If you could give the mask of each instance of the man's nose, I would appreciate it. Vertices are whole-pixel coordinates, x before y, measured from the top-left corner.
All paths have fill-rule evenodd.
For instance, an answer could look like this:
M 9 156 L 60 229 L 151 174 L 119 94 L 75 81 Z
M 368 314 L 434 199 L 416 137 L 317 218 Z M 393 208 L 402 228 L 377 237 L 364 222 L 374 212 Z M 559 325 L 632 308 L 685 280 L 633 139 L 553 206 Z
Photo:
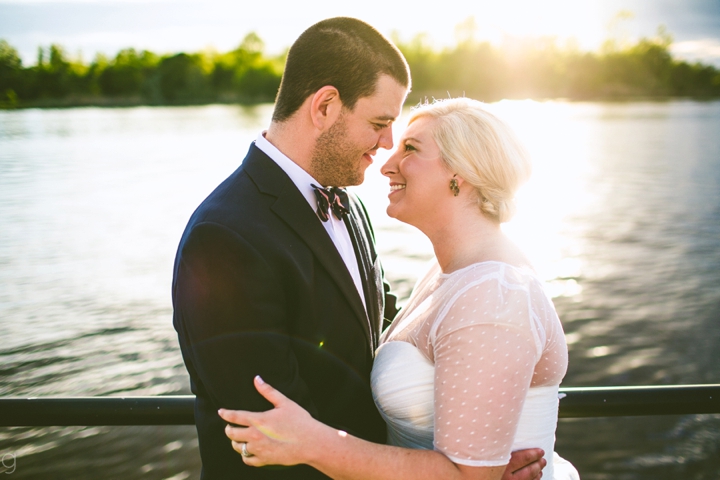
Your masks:
M 393 140 L 392 127 L 389 127 L 382 130 L 380 137 L 377 143 L 378 147 L 383 148 L 388 150 L 392 149 L 393 145 Z

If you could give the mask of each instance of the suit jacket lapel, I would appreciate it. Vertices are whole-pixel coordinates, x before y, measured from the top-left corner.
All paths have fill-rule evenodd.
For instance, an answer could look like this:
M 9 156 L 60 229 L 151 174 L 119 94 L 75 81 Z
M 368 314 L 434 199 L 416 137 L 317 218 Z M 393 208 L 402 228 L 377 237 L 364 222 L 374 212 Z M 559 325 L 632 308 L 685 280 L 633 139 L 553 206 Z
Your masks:
M 345 217 L 345 222 L 352 240 L 361 274 L 367 312 L 373 339 L 373 352 L 378 346 L 379 334 L 381 330 L 382 318 L 381 314 L 383 301 L 381 272 L 374 249 L 374 245 L 368 222 L 361 204 L 354 196 L 349 195 L 349 207 L 352 214 Z
M 295 185 L 279 166 L 253 144 L 243 164 L 243 168 L 253 180 L 261 192 L 278 198 L 271 208 L 284 221 L 302 238 L 334 280 L 350 304 L 366 335 L 369 347 L 374 352 L 373 335 L 369 328 L 366 312 L 352 278 L 335 246 L 317 217 Z

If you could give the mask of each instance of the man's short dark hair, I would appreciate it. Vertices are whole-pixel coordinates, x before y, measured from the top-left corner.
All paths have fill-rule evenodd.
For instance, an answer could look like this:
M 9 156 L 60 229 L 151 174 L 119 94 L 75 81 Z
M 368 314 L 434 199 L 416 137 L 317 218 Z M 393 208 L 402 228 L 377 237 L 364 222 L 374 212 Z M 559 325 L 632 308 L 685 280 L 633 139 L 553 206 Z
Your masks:
M 357 19 L 345 17 L 337 17 L 320 21 L 303 32 L 290 48 L 272 119 L 277 122 L 285 121 L 295 113 L 306 99 L 324 86 L 334 86 L 338 90 L 344 107 L 353 109 L 358 99 L 373 95 L 380 74 L 387 74 L 404 87 L 410 87 L 409 68 L 405 59 L 399 50 L 386 38 L 371 26 Z

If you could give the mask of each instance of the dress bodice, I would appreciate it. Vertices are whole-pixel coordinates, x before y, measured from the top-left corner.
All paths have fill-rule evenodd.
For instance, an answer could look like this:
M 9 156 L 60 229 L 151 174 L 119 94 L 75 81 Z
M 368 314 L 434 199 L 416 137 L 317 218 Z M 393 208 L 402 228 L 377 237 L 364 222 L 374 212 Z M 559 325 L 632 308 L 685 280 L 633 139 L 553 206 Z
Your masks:
M 415 347 L 407 342 L 391 341 L 380 346 L 377 352 L 371 381 L 374 398 L 380 412 L 388 426 L 388 444 L 405 447 L 432 450 L 434 446 L 434 365 Z M 553 458 L 554 436 L 558 411 L 558 386 L 529 388 L 512 445 L 512 451 L 528 448 L 541 448 L 545 451 L 548 464 L 543 471 L 543 478 L 555 479 Z M 478 461 L 474 465 L 482 467 L 484 462 Z
M 385 343 L 378 348 L 371 378 L 371 384 L 375 402 L 388 427 L 388 444 L 411 448 L 432 449 L 434 432 L 434 387 L 434 365 L 409 343 L 400 341 Z
M 444 276 L 436 265 L 419 281 L 405 307 L 383 336 L 376 356 L 372 374 L 372 388 L 376 403 L 388 426 L 388 442 L 398 446 L 439 450 L 455 463 L 474 466 L 495 466 L 507 464 L 512 450 L 539 447 L 545 449 L 548 466 L 544 471 L 544 478 L 576 478 L 553 476 L 553 449 L 558 407 L 558 387 L 567 367 L 567 350 L 561 325 L 551 302 L 533 273 L 499 262 L 483 262 Z

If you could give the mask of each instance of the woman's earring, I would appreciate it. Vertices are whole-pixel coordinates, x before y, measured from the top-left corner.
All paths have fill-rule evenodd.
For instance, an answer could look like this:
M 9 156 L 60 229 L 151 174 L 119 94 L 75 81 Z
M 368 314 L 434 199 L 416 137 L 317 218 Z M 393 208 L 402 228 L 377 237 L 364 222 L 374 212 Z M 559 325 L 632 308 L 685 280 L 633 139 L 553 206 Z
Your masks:
M 460 191 L 459 188 L 457 180 L 454 178 L 452 178 L 450 182 L 450 188 L 453 193 L 454 196 L 458 196 Z

